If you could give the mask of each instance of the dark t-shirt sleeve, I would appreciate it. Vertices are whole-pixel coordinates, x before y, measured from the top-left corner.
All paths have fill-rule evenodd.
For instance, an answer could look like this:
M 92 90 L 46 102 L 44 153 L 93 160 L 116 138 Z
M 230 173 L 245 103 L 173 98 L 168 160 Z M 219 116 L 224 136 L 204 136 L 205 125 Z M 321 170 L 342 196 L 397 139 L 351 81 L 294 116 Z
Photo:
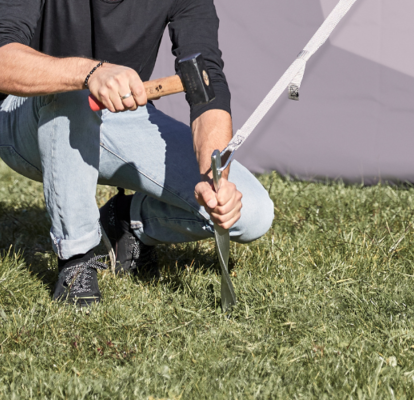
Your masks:
M 38 21 L 40 17 L 44 0 L 0 0 L 0 47 L 10 43 L 20 43 L 25 45 L 29 45 L 36 29 Z
M 201 53 L 204 57 L 216 97 L 211 103 L 203 105 L 194 106 L 190 103 L 190 119 L 191 123 L 202 114 L 208 110 L 213 109 L 220 109 L 231 113 L 230 104 L 230 93 L 223 69 L 224 64 L 221 57 L 221 52 L 218 45 L 218 34 L 219 20 L 217 16 L 213 0 L 176 0 L 171 12 L 169 19 L 169 31 L 172 44 L 172 52 L 176 58 L 176 71 L 179 59 L 197 53 Z

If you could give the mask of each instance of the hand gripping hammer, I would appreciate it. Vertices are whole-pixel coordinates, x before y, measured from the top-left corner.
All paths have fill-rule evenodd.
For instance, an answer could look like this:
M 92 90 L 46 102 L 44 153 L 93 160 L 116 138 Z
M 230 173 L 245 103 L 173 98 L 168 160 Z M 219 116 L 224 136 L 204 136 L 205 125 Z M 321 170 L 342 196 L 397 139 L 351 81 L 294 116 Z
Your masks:
M 179 74 L 172 76 L 144 82 L 144 87 L 146 91 L 148 100 L 153 100 L 158 98 L 185 91 L 190 104 L 195 105 L 208 103 L 215 99 L 215 95 L 205 63 L 201 53 L 198 53 L 179 60 L 178 64 Z M 107 108 L 92 95 L 89 95 L 89 102 L 90 108 L 94 111 L 98 111 Z

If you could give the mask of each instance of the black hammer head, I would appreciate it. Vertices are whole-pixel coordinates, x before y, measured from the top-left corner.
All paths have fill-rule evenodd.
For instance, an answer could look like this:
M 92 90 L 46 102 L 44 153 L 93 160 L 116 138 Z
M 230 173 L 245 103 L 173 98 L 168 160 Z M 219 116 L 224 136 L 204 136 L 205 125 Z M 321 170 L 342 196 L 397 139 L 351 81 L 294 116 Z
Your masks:
M 215 94 L 211 84 L 210 78 L 203 58 L 201 52 L 181 59 L 178 64 L 183 85 L 189 101 L 193 105 L 203 104 L 211 102 L 215 98 Z

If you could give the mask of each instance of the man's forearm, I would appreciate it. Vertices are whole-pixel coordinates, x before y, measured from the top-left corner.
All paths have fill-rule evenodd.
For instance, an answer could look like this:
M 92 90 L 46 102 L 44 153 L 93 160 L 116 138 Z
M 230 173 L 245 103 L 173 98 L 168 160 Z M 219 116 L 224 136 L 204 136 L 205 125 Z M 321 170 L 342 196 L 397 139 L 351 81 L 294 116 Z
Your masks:
M 57 58 L 45 55 L 30 48 L 31 47 L 16 43 L 11 43 L 0 48 L 0 69 L 1 73 L 0 82 L 0 92 L 16 95 L 25 96 L 33 96 L 64 92 L 83 89 L 84 78 L 95 65 L 97 61 L 81 58 Z
M 213 151 L 217 149 L 221 151 L 225 148 L 232 137 L 232 120 L 230 115 L 228 112 L 221 110 L 209 110 L 196 119 L 192 124 L 194 148 L 199 166 L 200 174 L 203 178 L 204 181 L 212 178 L 211 169 L 211 156 Z M 227 178 L 228 174 L 228 169 L 223 172 L 223 177 Z

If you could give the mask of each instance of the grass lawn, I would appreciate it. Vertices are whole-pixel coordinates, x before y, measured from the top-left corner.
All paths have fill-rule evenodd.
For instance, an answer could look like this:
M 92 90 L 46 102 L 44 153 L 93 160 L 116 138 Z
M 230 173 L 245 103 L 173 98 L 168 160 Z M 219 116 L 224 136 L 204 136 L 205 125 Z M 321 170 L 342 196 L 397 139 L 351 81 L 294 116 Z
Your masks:
M 48 216 L 45 211 L 41 185 L 20 177 L 1 164 L 0 169 L 0 293 L 0 399 L 278 399 L 412 399 L 414 395 L 414 245 L 413 240 L 414 188 L 379 186 L 366 188 L 338 183 L 328 185 L 287 181 L 275 174 L 260 177 L 275 203 L 275 220 L 272 228 L 265 237 L 248 245 L 231 244 L 232 275 L 238 302 L 230 319 L 220 312 L 220 276 L 213 241 L 159 247 L 163 278 L 156 286 L 126 277 L 114 277 L 109 271 L 98 275 L 104 301 L 88 313 L 54 303 L 50 298 L 57 273 L 57 258 L 51 250 Z M 98 187 L 97 201 L 100 206 L 116 192 L 113 188 Z

